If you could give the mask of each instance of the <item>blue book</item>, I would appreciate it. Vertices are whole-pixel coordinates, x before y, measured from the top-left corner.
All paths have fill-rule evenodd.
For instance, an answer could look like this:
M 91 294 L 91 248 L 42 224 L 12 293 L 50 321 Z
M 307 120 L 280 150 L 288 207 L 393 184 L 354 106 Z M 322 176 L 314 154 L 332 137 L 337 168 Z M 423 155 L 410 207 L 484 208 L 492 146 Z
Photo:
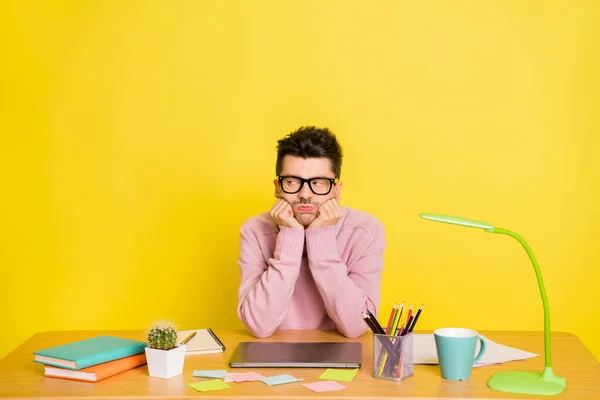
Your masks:
M 34 361 L 40 363 L 69 369 L 76 370 L 138 354 L 143 353 L 147 344 L 141 341 L 108 336 L 101 336 L 45 349 L 34 352 Z

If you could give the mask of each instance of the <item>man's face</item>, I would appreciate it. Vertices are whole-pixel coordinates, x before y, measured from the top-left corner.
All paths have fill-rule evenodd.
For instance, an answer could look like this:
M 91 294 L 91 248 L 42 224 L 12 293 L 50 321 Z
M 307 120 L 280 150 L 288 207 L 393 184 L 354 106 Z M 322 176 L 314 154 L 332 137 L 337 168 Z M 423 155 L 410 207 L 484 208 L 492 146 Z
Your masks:
M 321 204 L 330 199 L 335 198 L 339 201 L 342 187 L 342 183 L 338 181 L 327 195 L 318 195 L 312 192 L 306 181 L 298 193 L 290 194 L 284 192 L 281 187 L 277 179 L 275 179 L 275 198 L 282 198 L 288 202 L 292 207 L 295 217 L 303 226 L 307 227 L 316 218 Z M 315 178 L 335 178 L 329 159 L 325 158 L 310 158 L 306 159 L 289 155 L 284 157 L 282 167 L 281 176 L 293 176 L 306 179 Z

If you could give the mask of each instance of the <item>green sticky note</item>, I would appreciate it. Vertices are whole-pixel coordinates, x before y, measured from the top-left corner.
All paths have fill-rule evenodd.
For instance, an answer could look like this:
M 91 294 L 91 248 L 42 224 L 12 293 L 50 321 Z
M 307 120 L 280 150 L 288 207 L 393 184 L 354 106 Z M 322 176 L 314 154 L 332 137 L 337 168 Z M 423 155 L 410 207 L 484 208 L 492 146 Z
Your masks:
M 216 390 L 226 389 L 232 387 L 226 384 L 221 380 L 216 379 L 212 380 L 192 383 L 187 384 L 196 390 L 202 392 Z
M 353 380 L 359 370 L 357 369 L 328 369 L 318 378 L 321 379 L 327 380 L 342 381 L 349 382 Z

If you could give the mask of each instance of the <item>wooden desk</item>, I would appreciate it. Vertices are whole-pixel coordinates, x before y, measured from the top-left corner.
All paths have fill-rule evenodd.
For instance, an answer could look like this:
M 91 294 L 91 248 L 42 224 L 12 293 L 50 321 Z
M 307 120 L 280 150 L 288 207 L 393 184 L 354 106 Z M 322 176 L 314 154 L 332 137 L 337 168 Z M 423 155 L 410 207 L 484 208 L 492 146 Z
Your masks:
M 345 384 L 347 389 L 335 392 L 315 393 L 297 383 L 271 387 L 260 382 L 231 383 L 232 389 L 201 393 L 186 385 L 201 380 L 192 376 L 193 369 L 225 369 L 243 373 L 249 369 L 229 369 L 228 362 L 239 341 L 259 340 L 244 331 L 214 330 L 228 348 L 224 353 L 192 356 L 186 357 L 183 375 L 167 380 L 149 377 L 146 365 L 96 383 L 90 383 L 43 377 L 43 365 L 33 362 L 32 351 L 104 334 L 135 339 L 146 340 L 142 331 L 83 331 L 43 332 L 33 336 L 0 361 L 0 398 L 71 399 L 117 399 L 150 398 L 159 399 L 195 397 L 199 398 L 302 399 L 340 398 L 347 399 L 389 399 L 393 398 L 418 399 L 530 399 L 535 397 L 514 395 L 493 391 L 486 386 L 487 379 L 494 372 L 509 369 L 520 369 L 542 371 L 544 361 L 543 354 L 543 337 L 541 332 L 482 332 L 485 336 L 499 343 L 537 353 L 542 355 L 532 359 L 491 366 L 474 368 L 470 381 L 448 381 L 441 378 L 438 366 L 416 365 L 414 376 L 400 383 L 372 378 L 372 336 L 366 333 L 359 339 L 363 344 L 363 364 L 354 380 Z M 567 378 L 567 391 L 551 399 L 600 399 L 600 364 L 576 336 L 565 333 L 552 333 L 553 367 L 556 374 Z M 347 339 L 334 332 L 310 331 L 281 331 L 264 341 L 342 341 Z M 288 373 L 304 379 L 303 383 L 315 382 L 325 369 L 251 369 L 266 376 Z

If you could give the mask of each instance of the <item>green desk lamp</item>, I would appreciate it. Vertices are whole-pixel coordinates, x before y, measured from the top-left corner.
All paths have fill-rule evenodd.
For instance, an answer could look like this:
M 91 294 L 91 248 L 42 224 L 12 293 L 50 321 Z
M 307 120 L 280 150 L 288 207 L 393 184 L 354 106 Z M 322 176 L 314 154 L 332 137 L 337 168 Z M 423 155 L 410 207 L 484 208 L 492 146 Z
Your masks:
M 504 392 L 524 394 L 545 395 L 554 395 L 562 393 L 566 387 L 566 379 L 555 375 L 552 370 L 551 363 L 550 327 L 549 306 L 541 273 L 538 264 L 532 251 L 523 238 L 514 232 L 504 229 L 495 227 L 488 223 L 450 216 L 434 214 L 420 213 L 421 218 L 446 223 L 482 229 L 487 232 L 509 235 L 519 241 L 527 253 L 534 267 L 543 303 L 544 315 L 544 335 L 545 367 L 542 373 L 526 371 L 504 371 L 493 374 L 488 381 L 488 386 L 492 389 Z

